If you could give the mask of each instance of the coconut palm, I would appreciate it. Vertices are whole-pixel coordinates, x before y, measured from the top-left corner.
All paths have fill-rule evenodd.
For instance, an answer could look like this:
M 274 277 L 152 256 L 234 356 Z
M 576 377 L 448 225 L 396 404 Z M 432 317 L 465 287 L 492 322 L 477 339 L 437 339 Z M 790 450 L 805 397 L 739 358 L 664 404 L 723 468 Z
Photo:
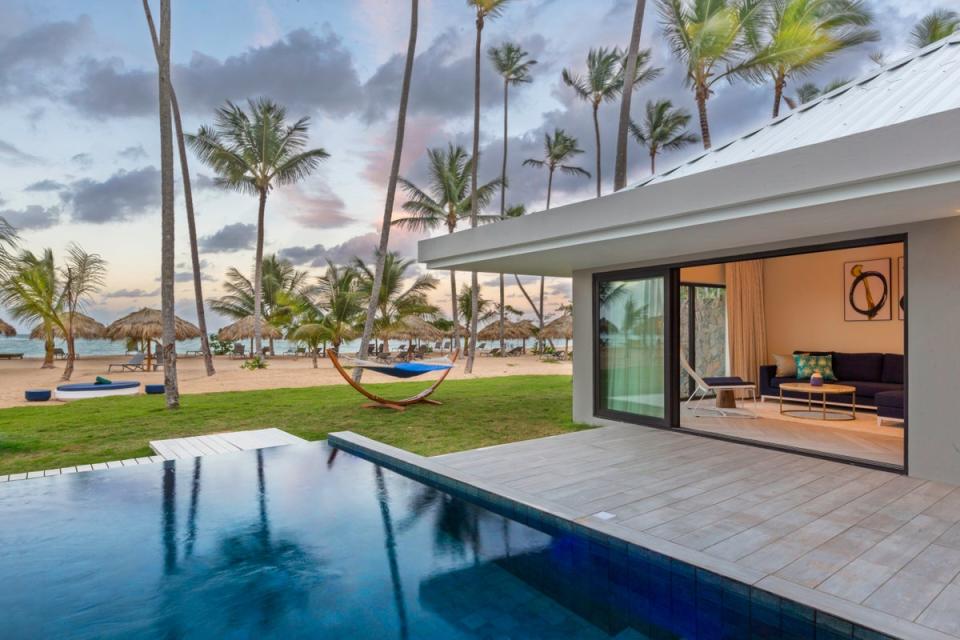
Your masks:
M 211 376 L 215 374 L 212 352 L 210 348 L 203 303 L 202 276 L 199 255 L 192 190 L 186 146 L 178 100 L 171 81 L 169 89 L 172 115 L 178 150 L 190 245 L 195 299 L 198 323 L 201 333 L 200 341 L 207 375 Z M 160 51 L 158 38 L 148 0 L 143 0 L 143 6 L 155 53 L 159 64 Z
M 618 122 L 618 130 L 616 144 L 614 182 L 614 192 L 626 187 L 627 161 L 627 142 L 630 119 L 632 97 L 633 91 L 623 91 L 621 95 L 621 101 Z M 644 15 L 646 7 L 646 0 L 637 0 L 635 9 L 630 41 L 628 48 L 625 69 L 626 77 L 636 76 L 637 59 Z
M 783 99 L 791 109 L 795 109 L 800 105 L 808 103 L 824 95 L 828 94 L 845 85 L 849 84 L 852 80 L 848 78 L 837 78 L 820 87 L 812 82 L 808 82 L 798 87 L 794 96 L 792 97 L 784 95 Z
M 390 174 L 388 182 L 378 248 L 376 253 L 378 261 L 375 267 L 372 288 L 376 290 L 381 286 L 385 266 L 384 262 L 388 253 L 389 237 L 400 166 L 405 130 L 406 117 L 416 45 L 418 26 L 418 0 L 411 0 L 411 16 L 406 56 L 402 82 L 394 150 Z M 360 353 L 366 353 L 369 341 L 373 333 L 376 308 L 376 302 L 372 297 L 368 302 L 368 307 L 360 344 Z M 355 381 L 359 381 L 362 376 L 363 368 L 355 367 L 352 374 Z
M 664 33 L 675 55 L 686 67 L 686 82 L 693 89 L 699 115 L 702 141 L 705 149 L 712 147 L 707 108 L 708 99 L 713 95 L 713 87 L 720 80 L 744 72 L 755 64 L 752 52 L 758 41 L 758 27 L 764 15 L 766 0 L 658 0 Z
M 407 271 L 416 264 L 415 260 L 401 258 L 396 252 L 391 252 L 385 257 L 381 288 L 377 294 L 373 295 L 374 273 L 360 257 L 354 258 L 352 267 L 356 270 L 358 279 L 358 289 L 367 301 L 371 295 L 376 298 L 377 317 L 374 324 L 378 334 L 396 324 L 404 318 L 411 315 L 432 315 L 437 313 L 437 308 L 428 302 L 427 294 L 437 288 L 438 281 L 433 275 L 423 274 L 413 277 L 413 282 L 408 285 Z
M 406 215 L 392 223 L 414 231 L 422 232 L 445 228 L 448 233 L 454 233 L 459 223 L 470 219 L 472 194 L 469 188 L 473 162 L 462 146 L 450 144 L 446 149 L 441 148 L 427 149 L 429 186 L 423 190 L 407 179 L 400 178 L 399 182 L 410 198 L 402 207 Z M 481 208 L 486 207 L 502 184 L 499 178 L 480 186 L 476 202 Z M 452 318 L 456 321 L 456 271 L 450 270 L 451 301 L 453 312 Z M 498 220 L 499 216 L 479 215 L 478 220 L 488 222 Z M 454 341 L 458 341 L 458 330 L 455 323 Z
M 323 323 L 329 335 L 329 339 L 335 350 L 339 350 L 341 344 L 355 336 L 355 328 L 364 309 L 364 297 L 359 288 L 359 280 L 357 271 L 350 267 L 338 266 L 328 260 L 327 271 L 318 280 L 316 291 L 319 307 L 324 311 Z
M 578 98 L 590 104 L 592 111 L 595 138 L 596 158 L 595 170 L 596 186 L 596 195 L 600 198 L 602 181 L 601 170 L 601 144 L 598 112 L 601 103 L 615 100 L 620 94 L 624 87 L 626 56 L 619 48 L 608 49 L 602 47 L 588 51 L 585 75 L 576 74 L 565 68 L 562 72 L 562 81 L 573 89 Z M 638 53 L 635 63 L 636 71 L 633 89 L 658 77 L 662 70 L 650 66 L 650 49 Z
M 871 13 L 861 0 L 772 0 L 769 10 L 762 21 L 763 43 L 755 53 L 755 64 L 746 69 L 746 75 L 759 84 L 772 80 L 774 89 L 773 118 L 779 115 L 785 88 L 793 77 L 805 75 L 816 70 L 838 53 L 852 47 L 879 39 L 879 33 L 869 27 L 873 19 Z
M 933 11 L 923 17 L 914 27 L 911 32 L 909 41 L 914 48 L 920 49 L 960 31 L 960 12 L 941 8 Z
M 475 160 L 471 164 L 470 203 L 470 219 L 471 227 L 476 227 L 479 223 L 479 213 L 480 209 L 478 175 L 480 124 L 480 88 L 482 45 L 482 34 L 486 20 L 498 17 L 510 0 L 467 0 L 467 5 L 475 10 L 474 100 L 472 150 L 471 157 Z M 467 354 L 465 372 L 471 374 L 474 362 L 478 327 L 477 322 L 479 298 L 479 285 L 477 271 L 471 272 L 472 320 L 469 326 L 470 344 Z
M 8 223 L 6 219 L 0 216 L 0 275 L 2 275 L 15 257 L 11 252 L 16 246 L 19 239 L 15 228 Z
M 175 229 L 173 155 L 170 83 L 171 9 L 170 0 L 160 0 L 160 25 L 157 51 L 159 95 L 159 114 L 161 169 L 161 306 L 163 329 L 163 368 L 166 405 L 168 409 L 179 409 L 179 392 L 177 378 L 175 340 L 175 302 L 174 295 L 175 273 Z
M 553 135 L 545 134 L 544 139 L 544 159 L 525 159 L 523 165 L 538 168 L 546 168 L 548 172 L 546 203 L 546 210 L 550 209 L 554 173 L 558 170 L 566 174 L 590 178 L 590 173 L 580 167 L 567 163 L 576 156 L 582 154 L 583 150 L 579 148 L 577 140 L 558 128 Z M 539 304 L 535 309 L 540 329 L 544 324 L 544 300 L 545 278 L 541 276 L 540 283 Z M 520 284 L 519 277 L 516 282 Z
M 8 309 L 14 319 L 29 323 L 40 322 L 43 328 L 45 355 L 41 368 L 54 368 L 54 329 L 57 325 L 62 308 L 62 300 L 53 253 L 51 249 L 46 249 L 39 256 L 27 250 L 22 251 L 19 255 L 5 260 L 4 276 L 0 284 L 0 303 Z
M 470 323 L 473 317 L 472 298 L 471 290 L 466 287 L 462 287 L 456 298 L 459 315 L 463 318 L 465 323 Z M 497 315 L 498 312 L 493 302 L 480 295 L 478 297 L 478 322 L 484 322 Z M 463 349 L 467 350 L 466 336 Z
M 639 124 L 632 122 L 630 126 L 631 133 L 636 141 L 647 149 L 650 160 L 650 170 L 653 175 L 656 171 L 656 156 L 664 150 L 678 150 L 690 144 L 700 141 L 696 135 L 689 132 L 687 128 L 692 117 L 689 112 L 681 108 L 675 108 L 670 100 L 663 99 L 655 102 L 647 101 L 644 120 Z
M 532 82 L 530 70 L 533 65 L 537 64 L 537 60 L 527 59 L 529 54 L 516 44 L 508 42 L 498 47 L 492 47 L 488 50 L 488 54 L 498 74 L 504 79 L 503 98 L 503 148 L 501 169 L 500 210 L 501 219 L 506 217 L 506 201 L 507 179 L 506 175 L 508 158 L 508 134 L 509 90 L 510 86 Z M 505 352 L 506 344 L 504 334 L 505 318 L 502 312 L 500 318 L 500 353 Z M 503 308 L 505 292 L 504 273 L 499 273 L 499 284 L 500 307 Z
M 67 356 L 62 380 L 70 380 L 74 367 L 76 356 L 74 323 L 87 303 L 92 299 L 93 294 L 99 291 L 103 286 L 106 273 L 106 262 L 99 254 L 86 252 L 77 243 L 71 243 L 67 250 L 68 254 L 65 263 L 59 270 L 61 284 L 62 311 L 60 315 L 60 321 L 67 347 Z
M 262 279 L 265 211 L 268 194 L 275 188 L 296 183 L 313 173 L 329 154 L 322 148 L 307 149 L 309 126 L 309 117 L 304 117 L 288 125 L 286 110 L 283 106 L 264 98 L 248 101 L 249 113 L 229 101 L 217 110 L 214 126 L 202 126 L 198 133 L 186 138 L 202 161 L 217 173 L 216 183 L 222 187 L 259 196 L 254 278 L 254 317 L 260 317 L 263 298 L 261 286 Z M 261 350 L 262 342 L 258 324 L 254 340 L 257 353 Z

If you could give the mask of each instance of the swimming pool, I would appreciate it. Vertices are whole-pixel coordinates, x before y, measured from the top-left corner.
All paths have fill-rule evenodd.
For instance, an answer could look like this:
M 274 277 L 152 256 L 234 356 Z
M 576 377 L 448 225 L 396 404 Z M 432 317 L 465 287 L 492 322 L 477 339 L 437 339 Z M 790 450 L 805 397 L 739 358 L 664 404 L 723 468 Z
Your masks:
M 568 532 L 531 527 L 433 487 L 318 443 L 0 484 L 0 636 L 5 638 L 210 637 L 437 638 L 783 638 L 883 638 L 845 622 L 652 553 L 618 551 Z

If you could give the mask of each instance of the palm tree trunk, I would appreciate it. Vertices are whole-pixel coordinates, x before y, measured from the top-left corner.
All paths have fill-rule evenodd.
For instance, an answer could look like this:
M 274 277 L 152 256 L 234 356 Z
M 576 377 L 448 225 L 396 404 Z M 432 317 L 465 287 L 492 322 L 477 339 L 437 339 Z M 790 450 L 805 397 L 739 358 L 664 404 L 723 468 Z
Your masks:
M 655 175 L 656 171 L 656 152 L 651 149 L 650 156 L 650 163 L 651 175 Z
M 316 369 L 318 368 L 318 347 L 315 345 L 313 345 L 311 350 L 312 352 L 312 360 L 313 368 Z
M 538 329 L 537 341 L 538 341 L 541 354 L 543 353 L 544 342 L 542 336 L 544 325 L 544 309 L 545 277 L 541 275 L 539 294 L 539 306 Z
M 695 96 L 697 104 L 703 144 L 705 150 L 709 150 L 712 146 L 709 127 L 707 109 L 707 89 L 698 85 L 695 92 Z
M 632 86 L 625 86 L 621 96 L 621 100 L 616 147 L 616 159 L 614 181 L 614 191 L 618 191 L 626 186 L 628 137 L 632 96 L 633 92 Z M 633 24 L 625 68 L 625 76 L 631 84 L 636 76 L 636 66 L 646 0 L 637 0 Z
M 479 152 L 480 86 L 481 52 L 482 31 L 484 24 L 483 14 L 478 11 L 476 25 L 474 80 L 474 107 L 471 176 L 470 214 L 471 228 L 475 228 L 478 224 L 477 197 Z M 473 271 L 471 275 L 471 312 L 469 334 L 470 339 L 465 368 L 465 373 L 472 373 L 476 350 L 479 308 L 479 286 L 477 272 Z
M 67 357 L 64 370 L 61 379 L 63 381 L 70 381 L 73 372 L 76 355 L 75 346 L 75 340 L 72 335 L 72 327 L 66 340 L 67 348 Z
M 599 103 L 593 103 L 593 120 L 595 137 L 596 153 L 596 195 L 599 199 L 601 195 L 601 185 L 602 181 L 601 176 L 601 145 L 598 113 Z
M 55 344 L 51 326 L 49 320 L 44 320 L 45 342 L 45 354 L 41 369 L 51 369 L 55 367 L 54 362 L 54 352 Z
M 374 278 L 360 345 L 361 358 L 365 356 L 373 330 L 379 291 L 382 286 L 385 263 L 388 248 L 390 228 L 392 223 L 392 214 L 403 146 L 407 108 L 416 47 L 418 24 L 418 0 L 411 0 L 411 18 L 404 72 L 402 83 L 394 150 L 390 175 L 388 183 Z M 360 381 L 363 368 L 355 367 L 353 371 L 354 381 Z
M 177 141 L 186 210 L 193 271 L 194 289 L 197 311 L 198 327 L 200 331 L 201 348 L 204 358 L 207 376 L 215 375 L 212 352 L 210 348 L 203 302 L 202 284 L 195 219 L 190 176 L 180 111 L 176 94 L 171 82 L 170 95 L 174 126 Z M 159 46 L 155 26 L 149 6 L 148 0 L 143 0 L 143 5 L 156 57 L 159 55 Z
M 253 311 L 254 321 L 254 351 L 254 355 L 260 355 L 262 351 L 262 328 L 260 320 L 262 316 L 262 282 L 264 235 L 265 209 L 267 197 L 266 189 L 260 189 L 259 199 L 254 279 L 254 307 Z
M 503 107 L 504 116 L 503 125 L 503 148 L 500 193 L 501 197 L 500 208 L 500 216 L 502 221 L 506 210 L 506 179 L 508 155 L 508 107 L 509 81 L 504 79 Z M 505 335 L 505 296 L 504 273 L 499 273 L 499 341 L 500 355 L 502 356 L 506 350 Z
M 166 404 L 169 409 L 179 408 L 179 394 L 176 365 L 174 280 L 175 276 L 175 228 L 172 124 L 171 119 L 170 72 L 171 0 L 160 0 L 159 57 L 159 101 L 161 160 L 161 224 L 162 228 L 161 269 L 161 303 L 164 377 Z
M 786 81 L 784 72 L 780 70 L 775 74 L 774 81 L 774 100 L 772 117 L 776 119 L 779 115 L 782 98 L 784 92 Z
M 458 306 L 456 280 L 456 274 L 455 270 L 451 269 L 450 274 L 451 298 L 451 307 L 453 324 L 451 346 L 451 351 L 454 345 L 459 349 Z

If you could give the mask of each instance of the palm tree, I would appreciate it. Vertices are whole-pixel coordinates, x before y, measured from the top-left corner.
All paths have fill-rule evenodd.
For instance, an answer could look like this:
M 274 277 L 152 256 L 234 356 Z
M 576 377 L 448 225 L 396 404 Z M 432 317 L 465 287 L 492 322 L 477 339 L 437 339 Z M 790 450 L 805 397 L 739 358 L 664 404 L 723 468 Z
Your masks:
M 425 191 L 403 177 L 398 180 L 411 199 L 401 206 L 408 215 L 393 221 L 395 225 L 419 232 L 432 231 L 442 227 L 452 234 L 460 222 L 470 218 L 472 193 L 469 189 L 473 162 L 461 146 L 450 143 L 446 149 L 436 148 L 427 150 L 429 182 L 431 186 Z M 477 201 L 479 207 L 486 207 L 502 184 L 500 178 L 480 186 Z M 457 308 L 456 301 L 456 271 L 451 269 L 450 274 L 451 300 L 454 324 L 453 341 L 458 342 Z M 479 219 L 485 222 L 496 220 L 497 216 L 481 215 Z
M 384 268 L 380 291 L 374 296 L 373 289 L 375 274 L 361 258 L 355 257 L 352 265 L 358 275 L 358 289 L 366 300 L 374 297 L 377 316 L 374 323 L 379 332 L 383 332 L 396 325 L 405 317 L 413 315 L 432 315 L 437 313 L 437 308 L 428 302 L 427 294 L 437 288 L 438 281 L 434 276 L 427 274 L 416 275 L 411 284 L 406 285 L 407 271 L 417 263 L 414 259 L 402 259 L 396 252 L 390 252 L 384 259 Z
M 923 17 L 913 28 L 910 35 L 910 43 L 915 49 L 920 49 L 960 31 L 960 13 L 955 11 L 941 8 L 933 11 Z
M 498 17 L 510 0 L 467 0 L 467 5 L 475 10 L 474 101 L 472 152 L 470 199 L 470 217 L 471 227 L 476 227 L 479 223 L 479 194 L 478 177 L 480 122 L 480 88 L 482 41 L 482 33 L 486 20 Z M 477 271 L 471 272 L 472 320 L 469 326 L 470 342 L 465 367 L 466 373 L 471 373 L 475 358 L 479 293 L 479 285 Z
M 160 125 L 161 178 L 161 300 L 164 384 L 167 409 L 179 409 L 179 394 L 176 365 L 176 326 L 174 291 L 175 265 L 175 228 L 173 160 L 170 82 L 171 0 L 160 0 L 160 25 L 158 45 L 159 120 Z
M 576 75 L 566 68 L 562 72 L 563 82 L 572 88 L 578 97 L 591 105 L 595 137 L 596 159 L 595 169 L 596 187 L 596 195 L 600 198 L 602 181 L 601 170 L 601 143 L 598 113 L 601 103 L 617 99 L 624 87 L 626 56 L 619 48 L 609 49 L 601 47 L 597 49 L 590 49 L 587 58 L 587 68 L 585 76 Z M 633 85 L 634 90 L 641 85 L 654 79 L 660 75 L 662 69 L 649 67 L 650 49 L 638 53 L 635 61 L 636 73 Z
M 459 313 L 464 319 L 464 323 L 470 323 L 473 317 L 472 300 L 472 294 L 469 288 L 462 287 L 456 298 L 456 301 Z M 480 295 L 478 298 L 478 321 L 484 322 L 497 315 L 497 310 L 494 304 L 489 300 Z M 464 349 L 468 348 L 465 342 Z
M 546 168 L 548 172 L 546 203 L 546 211 L 550 209 L 554 173 L 558 169 L 567 174 L 590 178 L 590 173 L 578 166 L 567 164 L 572 158 L 584 152 L 578 146 L 577 140 L 558 128 L 553 135 L 545 134 L 544 139 L 544 156 L 543 160 L 530 158 L 523 161 L 523 165 L 538 168 Z M 540 330 L 544 325 L 544 300 L 545 278 L 541 275 L 539 295 L 539 305 L 535 308 Z M 517 283 L 521 284 L 518 276 Z M 524 295 L 529 299 L 524 290 Z
M 106 273 L 106 262 L 99 254 L 86 252 L 77 243 L 71 243 L 68 247 L 68 253 L 65 265 L 59 271 L 62 287 L 61 297 L 64 312 L 61 321 L 67 347 L 67 357 L 62 377 L 64 381 L 70 380 L 76 358 L 74 320 L 77 315 L 90 300 L 93 294 L 99 291 L 103 286 Z
M 382 282 L 389 243 L 389 236 L 398 178 L 404 138 L 406 117 L 416 45 L 418 26 L 418 0 L 411 0 L 411 16 L 407 50 L 401 90 L 394 150 L 390 175 L 388 181 L 378 249 L 376 253 L 377 259 L 372 286 L 373 290 L 378 290 Z M 376 301 L 370 298 L 360 344 L 360 353 L 366 353 L 369 341 L 373 333 Z M 353 371 L 354 380 L 359 381 L 362 376 L 363 368 L 357 366 Z
M 41 368 L 54 368 L 54 328 L 57 324 L 62 310 L 62 299 L 52 249 L 45 249 L 39 257 L 26 249 L 16 257 L 5 259 L 4 276 L 0 284 L 0 303 L 7 307 L 14 319 L 31 323 L 40 322 L 44 328 L 45 355 Z
M 772 79 L 774 88 L 773 117 L 778 118 L 785 88 L 792 77 L 815 71 L 836 54 L 846 49 L 879 39 L 879 32 L 868 28 L 874 18 L 861 0 L 772 0 L 770 10 L 763 21 L 764 42 L 755 53 L 755 64 L 746 70 L 746 75 L 759 84 Z
M 665 35 L 674 53 L 686 67 L 686 82 L 693 90 L 698 109 L 702 139 L 705 150 L 712 146 L 706 103 L 713 93 L 713 86 L 720 80 L 735 74 L 741 74 L 755 64 L 750 48 L 757 44 L 757 29 L 766 5 L 766 0 L 658 0 Z
M 340 267 L 329 261 L 326 272 L 318 278 L 317 292 L 318 298 L 318 306 L 324 311 L 323 322 L 333 348 L 338 351 L 343 341 L 354 338 L 356 325 L 364 309 L 363 295 L 359 288 L 358 272 L 351 267 Z
M 626 186 L 627 162 L 627 142 L 630 119 L 632 97 L 633 91 L 621 92 L 621 101 L 618 122 L 618 132 L 616 142 L 614 184 L 613 191 L 618 191 Z M 635 9 L 630 41 L 628 47 L 625 70 L 627 77 L 635 76 L 637 67 L 637 57 L 639 53 L 639 46 L 642 30 L 643 19 L 646 7 L 646 0 L 637 0 Z
M 663 99 L 655 102 L 647 101 L 644 121 L 639 125 L 631 121 L 630 129 L 634 139 L 648 150 L 651 175 L 656 173 L 656 157 L 662 150 L 678 150 L 687 145 L 698 142 L 699 138 L 686 129 L 692 117 L 684 108 L 674 108 L 670 100 Z
M 215 375 L 213 356 L 210 348 L 203 302 L 202 275 L 199 256 L 191 182 L 184 134 L 179 106 L 176 94 L 171 82 L 169 89 L 174 128 L 177 142 L 190 244 L 194 288 L 198 325 L 201 335 L 200 340 L 207 376 Z M 159 62 L 159 42 L 148 0 L 143 0 L 143 6 L 155 53 Z
M 488 54 L 496 70 L 504 80 L 503 95 L 503 149 L 501 170 L 500 209 L 501 218 L 506 217 L 507 164 L 508 160 L 508 140 L 509 86 L 532 82 L 529 69 L 538 62 L 527 58 L 529 54 L 516 44 L 508 42 L 499 47 L 492 47 L 488 50 Z M 504 274 L 499 273 L 499 291 L 501 312 L 499 322 L 500 340 L 500 353 L 504 353 L 506 345 L 504 333 L 505 327 L 505 317 L 502 311 L 504 304 L 505 291 Z
M 824 95 L 828 94 L 845 85 L 849 84 L 852 80 L 849 78 L 838 78 L 829 82 L 822 87 L 818 87 L 815 83 L 811 82 L 805 83 L 797 88 L 795 95 L 792 97 L 784 95 L 783 99 L 791 109 L 795 109 L 800 105 L 808 103 Z
M 537 305 L 527 291 L 520 279 L 518 274 L 514 274 L 515 283 L 531 307 L 535 315 L 539 313 Z M 504 215 L 504 219 L 519 217 L 527 214 L 525 205 L 519 204 L 513 205 L 507 208 Z M 503 309 L 510 308 L 506 304 L 502 290 L 499 307 L 501 311 L 501 323 L 504 319 Z
M 291 124 L 286 123 L 286 108 L 265 98 L 248 101 L 249 113 L 230 101 L 216 110 L 215 126 L 203 126 L 196 135 L 186 137 L 202 161 L 215 171 L 219 186 L 259 196 L 254 283 L 254 317 L 261 317 L 262 296 L 261 273 L 263 265 L 264 221 L 267 196 L 275 188 L 296 183 L 311 175 L 329 155 L 323 148 L 305 149 L 308 142 L 309 118 L 304 117 Z M 262 347 L 261 326 L 255 323 L 254 336 L 255 350 L 259 353 Z

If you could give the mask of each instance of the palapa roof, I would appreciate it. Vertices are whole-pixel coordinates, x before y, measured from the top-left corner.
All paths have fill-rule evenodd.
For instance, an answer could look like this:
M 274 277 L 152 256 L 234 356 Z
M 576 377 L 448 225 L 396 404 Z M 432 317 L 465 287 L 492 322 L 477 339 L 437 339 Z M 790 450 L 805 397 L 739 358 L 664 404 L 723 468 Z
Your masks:
M 72 320 L 72 329 L 75 338 L 92 339 L 101 338 L 105 337 L 106 328 L 103 324 L 89 316 L 81 313 L 74 313 Z M 33 339 L 45 339 L 45 326 L 41 323 L 36 326 L 31 330 L 30 337 Z M 52 329 L 54 336 L 61 339 L 65 339 L 64 331 L 58 326 L 53 325 Z M 70 313 L 64 313 L 62 319 L 64 326 L 69 326 L 71 321 Z
M 0 319 L 0 334 L 1 334 L 7 337 L 11 337 L 16 336 L 17 332 L 16 328 Z
M 541 335 L 541 338 L 548 339 L 572 339 L 573 335 L 573 319 L 572 315 L 568 313 L 560 316 L 546 325 Z
M 119 319 L 110 324 L 106 329 L 104 336 L 112 340 L 131 338 L 139 340 L 154 340 L 161 339 L 163 331 L 161 312 L 156 309 L 144 308 Z M 198 327 L 176 316 L 175 321 L 175 340 L 184 340 L 199 337 L 201 333 Z
M 406 340 L 413 340 L 417 339 L 426 340 L 442 340 L 447 334 L 443 331 L 437 328 L 418 316 L 406 316 L 394 325 L 378 332 L 381 339 Z
M 504 321 L 504 335 L 505 339 L 521 339 L 530 338 L 534 334 L 535 326 L 529 320 L 523 320 L 516 322 Z M 478 339 L 483 340 L 498 340 L 500 335 L 499 328 L 499 319 L 490 323 L 478 332 Z
M 220 329 L 217 334 L 218 339 L 225 341 L 233 341 L 245 339 L 253 337 L 254 333 L 254 325 L 253 316 L 248 316 Z M 273 339 L 281 338 L 282 334 L 279 329 L 267 322 L 260 320 L 262 338 Z

